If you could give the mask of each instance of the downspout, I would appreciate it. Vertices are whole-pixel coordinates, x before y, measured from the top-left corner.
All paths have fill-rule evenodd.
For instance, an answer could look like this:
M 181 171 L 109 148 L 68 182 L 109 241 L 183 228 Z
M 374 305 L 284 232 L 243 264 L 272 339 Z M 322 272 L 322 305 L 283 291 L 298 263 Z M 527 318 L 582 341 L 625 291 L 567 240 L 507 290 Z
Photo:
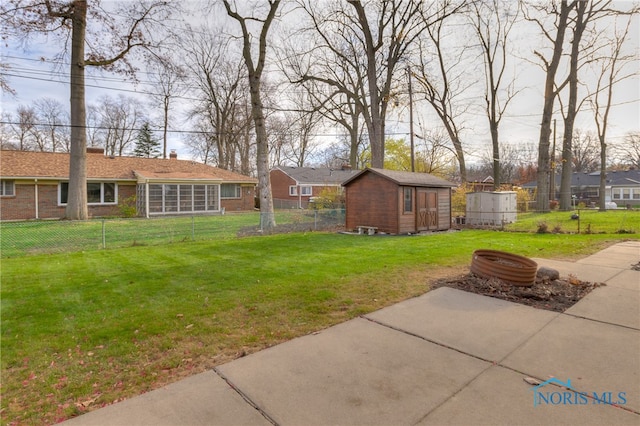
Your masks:
M 38 181 L 39 180 L 35 179 L 35 188 L 34 186 L 35 191 L 34 196 L 35 194 L 35 219 L 39 219 L 39 202 L 38 185 Z
M 301 187 L 298 183 L 296 189 L 297 187 L 298 199 L 299 204 L 298 207 L 300 209 L 302 209 L 301 198 Z

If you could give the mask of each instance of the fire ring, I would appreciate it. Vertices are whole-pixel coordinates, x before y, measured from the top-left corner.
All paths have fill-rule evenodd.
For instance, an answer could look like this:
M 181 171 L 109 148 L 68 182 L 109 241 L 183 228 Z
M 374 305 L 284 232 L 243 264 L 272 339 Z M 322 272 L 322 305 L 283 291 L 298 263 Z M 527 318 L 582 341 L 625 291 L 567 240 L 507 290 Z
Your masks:
M 536 262 L 526 257 L 505 252 L 493 250 L 485 250 L 483 249 L 474 251 L 470 270 L 473 273 L 484 278 L 497 278 L 516 286 L 531 286 L 535 281 L 538 264 Z

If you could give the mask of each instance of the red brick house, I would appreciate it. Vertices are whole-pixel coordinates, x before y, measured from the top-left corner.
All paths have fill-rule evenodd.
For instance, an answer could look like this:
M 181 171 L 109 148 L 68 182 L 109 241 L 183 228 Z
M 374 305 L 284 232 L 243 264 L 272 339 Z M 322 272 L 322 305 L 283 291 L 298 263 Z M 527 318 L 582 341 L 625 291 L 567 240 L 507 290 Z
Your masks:
M 447 230 L 451 228 L 451 191 L 455 184 L 426 173 L 415 173 L 372 168 L 366 168 L 342 183 L 346 190 L 346 230 L 355 230 L 361 227 L 389 234 L 404 234 L 431 231 Z
M 321 168 L 311 167 L 279 166 L 274 168 L 270 172 L 270 176 L 274 205 L 278 208 L 307 208 L 311 197 L 319 197 L 323 191 L 334 191 L 341 194 L 343 192 L 342 183 L 357 173 L 347 166 L 340 169 Z
M 132 157 L 107 157 L 101 148 L 87 148 L 87 189 L 89 214 L 93 217 L 116 216 L 122 215 L 122 207 L 128 205 L 135 207 L 137 216 L 146 217 L 161 215 L 196 214 L 206 214 L 253 209 L 256 179 L 193 161 L 178 160 L 176 153 L 171 153 L 170 159 L 155 159 Z M 64 218 L 68 189 L 69 153 L 58 153 L 2 150 L 0 154 L 0 220 L 18 220 Z

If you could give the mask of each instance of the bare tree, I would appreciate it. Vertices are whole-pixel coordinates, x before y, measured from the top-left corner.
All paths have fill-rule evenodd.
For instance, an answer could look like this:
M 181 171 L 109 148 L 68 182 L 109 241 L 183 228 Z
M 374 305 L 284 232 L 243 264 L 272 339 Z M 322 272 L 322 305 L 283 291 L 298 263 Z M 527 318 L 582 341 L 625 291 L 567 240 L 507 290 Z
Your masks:
M 591 132 L 584 132 L 580 129 L 574 129 L 572 145 L 572 166 L 573 172 L 592 172 L 598 170 L 599 164 L 599 154 L 600 146 L 596 135 Z
M 88 219 L 86 175 L 86 117 L 84 76 L 86 67 L 93 66 L 116 70 L 118 65 L 122 65 L 121 70 L 133 73 L 134 69 L 127 61 L 126 57 L 133 48 L 149 48 L 153 45 L 145 36 L 150 31 L 145 31 L 145 26 L 162 19 L 159 14 L 167 9 L 167 2 L 161 1 L 150 3 L 135 2 L 127 3 L 128 10 L 118 13 L 110 13 L 93 3 L 89 11 L 87 0 L 56 1 L 52 0 L 6 0 L 0 7 L 0 15 L 4 21 L 3 32 L 16 36 L 26 37 L 33 33 L 48 33 L 61 34 L 64 42 L 70 41 L 70 119 L 71 123 L 70 146 L 70 159 L 68 201 L 65 215 L 67 219 Z M 88 15 L 95 26 L 90 28 L 97 31 L 95 39 L 87 40 L 87 19 Z M 85 55 L 85 49 L 88 45 L 91 52 Z M 125 23 L 117 20 L 123 16 Z M 127 29 L 123 30 L 121 25 L 126 25 Z
M 122 156 L 131 152 L 134 147 L 135 139 L 138 131 L 147 120 L 147 116 L 142 102 L 134 98 L 120 94 L 115 98 L 108 96 L 101 97 L 99 105 L 101 142 L 105 149 L 105 154 L 112 156 Z
M 45 97 L 36 100 L 34 104 L 40 131 L 42 132 L 45 139 L 41 150 L 54 152 L 59 151 L 67 151 L 66 141 L 69 139 L 66 136 L 69 126 L 69 119 L 64 107 L 59 101 L 51 98 Z
M 247 68 L 251 102 L 251 115 L 254 121 L 256 135 L 258 186 L 261 217 L 261 227 L 268 231 L 276 226 L 271 189 L 269 162 L 269 152 L 268 141 L 265 124 L 265 118 L 261 93 L 262 76 L 265 66 L 267 50 L 267 38 L 269 30 L 276 16 L 277 11 L 280 5 L 280 0 L 268 0 L 269 7 L 264 19 L 253 16 L 248 17 L 240 15 L 236 4 L 232 7 L 229 0 L 222 0 L 228 15 L 240 25 L 242 33 L 243 57 Z M 252 34 L 249 27 L 249 23 L 260 23 L 257 51 L 257 57 L 253 57 L 252 48 L 257 47 L 252 44 Z M 254 12 L 262 9 L 256 6 Z
M 636 169 L 640 169 L 640 131 L 633 131 L 626 134 L 623 141 L 614 147 L 619 157 L 618 161 L 625 165 Z
M 230 51 L 227 40 L 220 34 L 213 34 L 204 26 L 192 32 L 185 44 L 186 61 L 191 72 L 190 78 L 194 88 L 194 93 L 198 100 L 190 112 L 190 116 L 198 120 L 203 119 L 208 122 L 207 127 L 210 134 L 205 137 L 196 138 L 200 144 L 207 143 L 212 147 L 199 151 L 206 152 L 208 157 L 203 159 L 207 163 L 214 163 L 221 168 L 239 171 L 238 158 L 243 150 L 239 145 L 244 142 L 244 128 L 251 125 L 251 118 L 244 113 L 244 107 L 248 102 L 248 88 L 246 67 L 242 65 L 242 60 Z
M 538 147 L 538 159 L 536 205 L 538 211 L 549 211 L 550 185 L 550 146 L 551 124 L 554 104 L 559 90 L 556 86 L 556 75 L 562 55 L 565 35 L 569 24 L 569 14 L 578 1 L 574 0 L 569 3 L 567 0 L 561 0 L 559 11 L 557 3 L 553 2 L 549 4 L 529 4 L 521 3 L 526 19 L 537 24 L 545 40 L 551 43 L 553 47 L 550 60 L 537 50 L 533 53 L 541 60 L 545 73 L 544 100 Z M 552 27 L 538 16 L 540 15 L 555 18 Z M 529 13 L 532 8 L 533 14 Z
M 413 67 L 414 71 L 413 75 L 419 84 L 417 92 L 433 109 L 445 128 L 453 146 L 458 164 L 461 183 L 467 182 L 467 169 L 461 134 L 463 128 L 461 116 L 469 109 L 468 101 L 458 100 L 476 83 L 473 78 L 469 78 L 469 64 L 466 60 L 464 47 L 454 52 L 447 49 L 443 43 L 444 38 L 453 37 L 453 31 L 446 28 L 449 18 L 463 9 L 459 6 L 451 6 L 451 9 L 443 8 L 438 19 L 432 24 L 427 27 L 423 37 L 419 41 L 419 64 Z
M 472 2 L 472 12 L 471 20 L 479 42 L 484 64 L 485 90 L 485 109 L 490 131 L 492 146 L 492 166 L 494 185 L 497 189 L 502 181 L 501 172 L 511 168 L 510 163 L 501 168 L 499 129 L 500 122 L 509 104 L 514 98 L 517 93 L 514 87 L 514 79 L 506 80 L 505 72 L 510 55 L 509 36 L 514 26 L 519 19 L 517 6 L 508 2 L 501 2 L 497 0 L 480 2 Z M 508 181 L 513 180 L 509 177 L 504 178 Z
M 34 107 L 28 107 L 23 105 L 19 105 L 16 112 L 17 119 L 15 123 L 11 125 L 11 127 L 15 136 L 17 150 L 26 151 L 33 149 L 33 132 L 36 131 L 35 125 L 37 121 L 37 115 Z
M 609 122 L 609 116 L 613 102 L 613 89 L 616 84 L 637 72 L 626 72 L 625 66 L 638 60 L 636 55 L 625 55 L 622 49 L 624 44 L 628 37 L 632 14 L 637 14 L 639 11 L 635 6 L 631 15 L 627 18 L 625 26 L 619 31 L 615 26 L 613 36 L 607 44 L 610 48 L 610 54 L 601 60 L 596 87 L 591 100 L 600 146 L 600 174 L 599 197 L 599 209 L 602 211 L 606 210 L 606 176 L 607 154 L 607 130 Z
M 167 158 L 167 133 L 170 121 L 170 114 L 172 98 L 179 96 L 185 92 L 184 82 L 186 75 L 186 71 L 179 65 L 173 62 L 170 57 L 153 55 L 147 60 L 150 73 L 151 81 L 154 82 L 154 90 L 151 95 L 152 99 L 158 101 L 161 108 L 161 119 L 163 131 L 162 139 L 163 143 L 162 158 Z
M 312 1 L 303 1 L 303 7 L 312 21 L 312 27 L 307 30 L 314 30 L 318 36 L 316 44 L 297 69 L 298 81 L 317 81 L 346 96 L 348 100 L 357 104 L 356 109 L 363 117 L 367 127 L 371 151 L 371 166 L 382 168 L 384 163 L 385 123 L 388 106 L 393 97 L 392 90 L 396 82 L 394 74 L 395 69 L 407 56 L 410 47 L 423 29 L 431 23 L 432 17 L 429 12 L 432 3 L 413 0 L 403 1 L 354 1 L 325 3 L 319 5 Z M 318 63 L 322 64 L 320 68 L 312 66 Z M 332 66 L 335 70 L 326 70 Z M 344 75 L 344 70 L 351 75 Z M 353 84 L 357 78 L 358 84 Z

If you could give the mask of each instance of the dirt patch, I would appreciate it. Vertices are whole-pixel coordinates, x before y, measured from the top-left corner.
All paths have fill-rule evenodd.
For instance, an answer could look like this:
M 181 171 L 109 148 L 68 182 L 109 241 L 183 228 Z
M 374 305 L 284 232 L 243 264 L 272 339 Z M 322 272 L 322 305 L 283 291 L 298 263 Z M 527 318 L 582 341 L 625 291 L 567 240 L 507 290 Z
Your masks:
M 602 283 L 583 282 L 572 276 L 555 280 L 539 279 L 530 287 L 515 286 L 496 278 L 486 279 L 470 273 L 452 278 L 445 278 L 434 281 L 430 288 L 448 287 L 518 303 L 540 309 L 544 309 L 559 312 L 563 312 L 576 303 L 595 288 L 606 285 Z

